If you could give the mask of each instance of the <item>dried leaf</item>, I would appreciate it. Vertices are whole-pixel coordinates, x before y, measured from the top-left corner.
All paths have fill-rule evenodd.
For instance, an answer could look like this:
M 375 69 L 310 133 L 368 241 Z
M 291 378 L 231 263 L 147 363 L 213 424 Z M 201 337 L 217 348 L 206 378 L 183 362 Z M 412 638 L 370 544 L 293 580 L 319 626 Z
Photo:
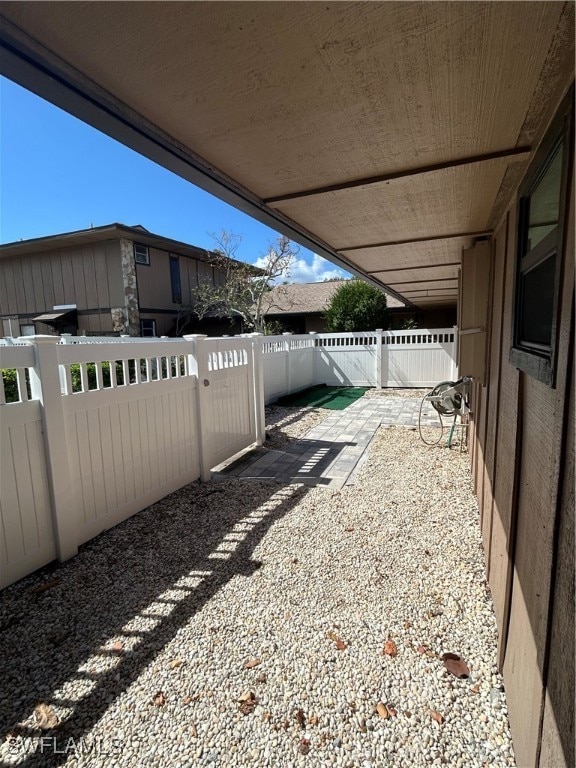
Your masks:
M 469 677 L 470 671 L 466 663 L 456 654 L 450 653 L 446 653 L 441 656 L 448 672 L 461 679 L 465 679 Z
M 45 703 L 38 703 L 34 709 L 34 715 L 37 727 L 44 730 L 49 730 L 58 726 L 60 721 L 53 708 Z
M 312 715 L 311 717 L 310 715 L 309 721 L 308 721 L 310 725 L 314 726 L 318 725 L 319 719 L 316 715 Z
M 261 660 L 257 658 L 252 658 L 254 659 L 247 660 L 243 665 L 245 669 L 252 669 L 256 667 L 261 664 Z
M 417 648 L 417 652 L 421 654 L 426 654 L 428 650 L 426 646 L 422 644 L 419 644 Z
M 61 578 L 55 578 L 38 585 L 29 591 L 33 594 L 41 594 L 61 584 Z
M 193 700 L 191 696 L 187 696 L 183 698 L 182 703 L 183 705 L 187 705 L 190 704 Z
M 255 701 L 255 695 L 252 691 L 248 691 L 244 693 L 238 698 L 238 702 Z
M 390 716 L 392 717 L 396 717 L 397 715 L 397 710 L 393 707 L 390 705 L 388 704 L 386 705 Z
M 444 722 L 444 718 L 442 714 L 435 710 L 430 710 L 430 714 L 433 720 L 435 720 L 438 724 L 442 724 Z
M 383 702 L 379 702 L 376 706 L 376 710 L 379 716 L 383 719 L 388 719 L 390 715 L 388 708 Z
M 384 643 L 384 647 L 381 655 L 387 655 L 393 657 L 397 655 L 397 648 L 396 644 L 393 640 L 389 639 Z
M 166 702 L 166 699 L 162 691 L 160 691 L 154 696 L 153 701 L 154 705 L 158 707 L 164 706 Z
M 480 683 L 478 683 L 471 687 L 471 692 L 477 694 L 480 692 L 481 688 L 481 687 Z
M 257 700 L 254 693 L 252 691 L 248 691 L 243 694 L 239 697 L 238 701 L 240 705 L 239 708 L 240 712 L 245 715 L 250 714 L 254 710 L 257 703 Z
M 309 753 L 310 749 L 310 742 L 307 738 L 302 738 L 300 741 L 299 745 L 298 750 L 300 754 L 305 755 Z
M 247 700 L 240 704 L 239 711 L 244 715 L 248 715 L 254 711 L 256 705 L 256 701 Z
M 295 713 L 295 717 L 298 723 L 303 730 L 305 727 L 306 721 L 304 713 L 302 709 L 300 707 Z
M 180 659 L 175 659 L 169 663 L 171 664 L 169 665 L 171 669 L 175 669 L 183 665 L 184 661 Z
M 327 632 L 327 637 L 332 640 L 335 644 L 338 650 L 343 650 L 346 648 L 346 644 L 335 631 L 331 630 Z
M 262 714 L 262 720 L 265 721 L 270 721 L 272 714 L 271 716 L 271 712 L 267 711 Z
M 119 652 L 124 652 L 124 646 L 123 642 L 119 641 L 116 641 L 110 645 L 108 649 L 112 651 Z
M 191 723 L 190 726 L 190 736 L 193 738 L 197 738 L 198 734 L 197 729 L 194 723 Z
M 411 628 L 412 624 L 410 621 L 405 621 L 403 627 L 404 625 L 404 629 L 406 630 L 410 628 Z

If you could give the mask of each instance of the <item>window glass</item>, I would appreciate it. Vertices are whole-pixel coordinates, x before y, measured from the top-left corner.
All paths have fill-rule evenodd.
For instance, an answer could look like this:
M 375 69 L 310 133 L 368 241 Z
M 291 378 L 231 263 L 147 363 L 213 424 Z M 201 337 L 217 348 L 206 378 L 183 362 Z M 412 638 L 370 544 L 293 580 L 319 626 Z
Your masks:
M 563 154 L 561 144 L 556 150 L 545 172 L 530 197 L 528 231 L 527 251 L 531 250 L 543 240 L 557 226 L 559 221 Z
M 134 244 L 134 254 L 136 263 L 147 265 L 150 265 L 149 251 L 148 247 L 143 245 Z
M 554 299 L 554 289 L 556 266 L 556 253 L 522 275 L 522 293 L 520 327 L 520 343 L 538 348 L 549 348 L 551 343 Z
M 173 303 L 182 303 L 181 280 L 179 258 L 177 255 L 170 255 L 170 271 L 171 281 L 172 299 Z
M 144 337 L 150 337 L 156 335 L 156 321 L 152 319 L 146 320 L 141 320 L 141 335 Z

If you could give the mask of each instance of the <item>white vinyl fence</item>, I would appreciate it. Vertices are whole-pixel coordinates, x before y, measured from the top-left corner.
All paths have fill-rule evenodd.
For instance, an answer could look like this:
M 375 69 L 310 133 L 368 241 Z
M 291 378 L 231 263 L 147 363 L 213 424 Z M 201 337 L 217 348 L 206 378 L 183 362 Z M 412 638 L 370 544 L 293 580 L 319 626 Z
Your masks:
M 78 546 L 175 490 L 197 479 L 208 480 L 212 468 L 254 443 L 261 445 L 265 437 L 264 403 L 317 384 L 369 386 L 421 387 L 456 378 L 456 329 L 265 337 L 256 335 L 214 339 L 199 335 L 176 339 L 153 339 L 34 336 L 0 342 L 0 368 L 15 371 L 17 393 L 6 402 L 4 382 L 0 376 L 0 589 L 56 558 L 66 560 L 77 552 Z
M 0 377 L 0 587 L 4 587 L 56 558 L 64 560 L 76 554 L 78 546 L 192 480 L 209 478 L 211 468 L 264 437 L 262 381 L 254 354 L 254 342 L 251 338 L 210 339 L 200 336 L 177 340 L 102 340 L 96 343 L 59 343 L 59 337 L 24 337 L 15 345 L 0 345 L 0 368 L 17 371 L 18 401 L 6 403 L 4 386 Z
M 385 331 L 276 336 L 261 338 L 263 358 L 265 403 L 270 403 L 282 396 L 314 385 L 423 388 L 430 387 L 439 382 L 457 378 L 456 352 L 457 342 L 457 328 L 427 330 Z

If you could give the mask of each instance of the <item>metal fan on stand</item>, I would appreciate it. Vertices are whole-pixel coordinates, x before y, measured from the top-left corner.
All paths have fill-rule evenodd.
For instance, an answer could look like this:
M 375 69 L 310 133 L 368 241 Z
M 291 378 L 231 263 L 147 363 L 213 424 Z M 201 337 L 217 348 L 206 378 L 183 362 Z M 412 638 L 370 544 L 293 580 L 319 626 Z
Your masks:
M 420 407 L 419 426 L 420 437 L 427 445 L 436 445 L 441 441 L 444 427 L 442 416 L 454 417 L 447 444 L 450 448 L 457 419 L 459 415 L 464 427 L 469 411 L 468 397 L 469 387 L 472 382 L 471 377 L 464 377 L 455 382 L 447 381 L 437 384 L 423 399 Z M 422 438 L 421 423 L 422 406 L 425 401 L 430 402 L 439 415 L 442 428 L 438 440 L 431 443 Z

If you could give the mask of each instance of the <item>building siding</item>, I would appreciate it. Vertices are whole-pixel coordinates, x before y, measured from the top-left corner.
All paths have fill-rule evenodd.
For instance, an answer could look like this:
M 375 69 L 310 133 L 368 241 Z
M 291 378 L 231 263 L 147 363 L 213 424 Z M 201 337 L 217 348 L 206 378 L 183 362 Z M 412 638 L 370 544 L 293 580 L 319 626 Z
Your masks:
M 480 508 L 487 569 L 499 631 L 499 659 L 504 675 L 511 727 L 518 766 L 563 767 L 574 766 L 574 510 L 573 383 L 568 387 L 569 373 L 573 364 L 574 238 L 573 168 L 568 203 L 569 218 L 561 283 L 561 299 L 555 388 L 551 388 L 509 363 L 514 295 L 516 240 L 516 205 L 512 201 L 493 238 L 494 252 L 488 382 L 486 387 L 474 386 L 471 457 L 473 477 Z
M 20 324 L 31 324 L 35 316 L 51 310 L 57 304 L 77 304 L 79 332 L 108 333 L 112 331 L 110 308 L 122 300 L 120 253 L 118 241 L 109 240 L 89 245 L 51 250 L 44 253 L 24 255 L 17 258 L 0 258 L 0 317 L 11 317 Z M 53 328 L 43 323 L 37 323 L 37 332 L 53 334 Z M 83 314 L 88 311 L 101 310 L 98 314 Z

